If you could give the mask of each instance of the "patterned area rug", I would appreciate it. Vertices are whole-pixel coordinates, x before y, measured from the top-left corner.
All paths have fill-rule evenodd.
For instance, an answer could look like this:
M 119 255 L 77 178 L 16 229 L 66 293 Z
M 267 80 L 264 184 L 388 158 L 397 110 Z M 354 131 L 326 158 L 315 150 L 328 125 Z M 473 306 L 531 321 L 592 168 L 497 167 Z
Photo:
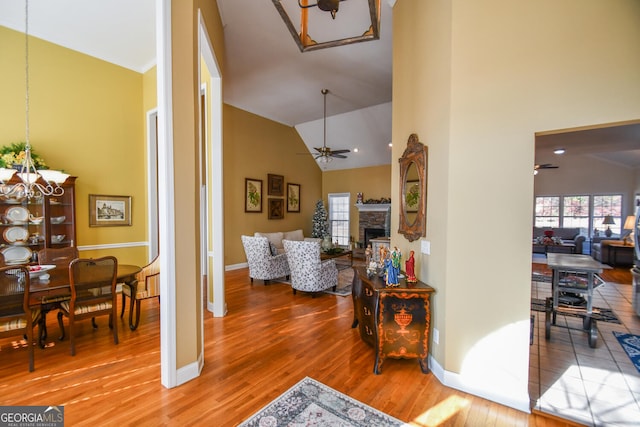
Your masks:
M 335 292 L 331 288 L 324 291 L 326 293 L 339 296 L 351 296 L 352 283 L 354 272 L 353 268 L 347 268 L 339 269 L 338 278 L 338 285 Z
M 604 308 L 593 307 L 593 311 L 592 318 L 598 321 L 620 324 L 622 324 L 612 310 Z M 539 312 L 545 312 L 545 300 L 532 298 L 531 301 L 531 310 Z M 575 313 L 566 311 L 558 312 L 557 314 L 566 316 L 575 317 L 583 317 L 583 311 L 578 311 L 578 309 Z
M 638 371 L 640 373 L 640 336 L 631 334 L 613 331 L 614 336 L 615 336 L 630 359 Z
M 305 426 L 324 426 L 328 427 L 339 426 L 408 426 L 408 425 L 373 408 L 355 400 L 309 377 L 305 378 L 291 388 L 240 425 L 240 427 L 249 426 L 269 427 L 282 426 L 300 427 Z

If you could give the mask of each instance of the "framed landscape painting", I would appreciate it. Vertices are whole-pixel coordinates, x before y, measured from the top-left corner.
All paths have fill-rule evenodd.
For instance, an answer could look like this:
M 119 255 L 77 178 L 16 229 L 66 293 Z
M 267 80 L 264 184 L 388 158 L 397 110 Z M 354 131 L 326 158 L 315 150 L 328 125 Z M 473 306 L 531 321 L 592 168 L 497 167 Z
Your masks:
M 287 212 L 300 212 L 300 184 L 288 183 L 287 186 Z
M 91 227 L 102 226 L 131 226 L 131 196 L 121 196 L 95 195 L 89 194 L 89 224 Z
M 245 212 L 250 213 L 262 213 L 262 185 L 263 181 L 258 179 L 245 178 Z

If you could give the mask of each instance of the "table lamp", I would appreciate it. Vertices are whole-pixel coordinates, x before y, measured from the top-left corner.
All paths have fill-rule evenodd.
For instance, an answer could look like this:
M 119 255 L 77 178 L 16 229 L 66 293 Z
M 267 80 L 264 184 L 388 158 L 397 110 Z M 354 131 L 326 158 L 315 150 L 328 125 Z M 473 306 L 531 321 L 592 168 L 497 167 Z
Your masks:
M 623 236 L 623 241 L 624 245 L 631 245 L 632 238 L 634 227 L 635 229 L 635 216 L 631 215 L 629 215 L 626 219 L 624 224 L 623 227 L 624 230 L 629 230 L 629 232 L 626 232 L 624 238 Z
M 615 220 L 614 222 L 613 216 L 609 215 L 604 216 L 603 225 L 607 225 L 607 229 L 605 230 L 605 234 L 608 238 L 609 237 L 612 235 L 612 232 L 609 226 L 611 225 L 615 225 Z

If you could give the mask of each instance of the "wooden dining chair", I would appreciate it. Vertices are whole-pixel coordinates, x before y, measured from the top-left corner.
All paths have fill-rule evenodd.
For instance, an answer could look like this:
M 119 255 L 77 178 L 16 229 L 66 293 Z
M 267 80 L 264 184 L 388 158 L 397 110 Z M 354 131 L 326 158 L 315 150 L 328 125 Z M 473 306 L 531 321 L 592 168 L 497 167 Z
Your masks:
M 129 315 L 129 326 L 132 331 L 136 329 L 139 323 L 141 308 L 141 301 L 148 298 L 160 297 L 160 259 L 158 255 L 153 261 L 144 267 L 140 272 L 136 274 L 135 280 L 128 284 L 124 283 L 122 287 L 122 301 L 121 318 L 124 314 L 126 297 L 130 298 Z M 135 305 L 135 322 L 133 321 L 134 309 Z
M 29 271 L 27 267 L 23 266 L 4 266 L 0 268 L 0 337 L 11 336 L 17 336 L 26 337 L 26 344 L 29 361 L 29 371 L 34 371 L 34 360 L 33 327 L 38 323 L 40 316 L 40 309 L 32 309 L 29 304 L 30 296 L 29 292 L 30 284 Z
M 58 314 L 58 320 L 62 333 L 61 339 L 64 339 L 64 330 L 63 317 L 67 317 L 69 321 L 70 353 L 75 356 L 75 321 L 91 318 L 93 327 L 97 328 L 95 317 L 105 315 L 109 315 L 109 326 L 113 332 L 114 343 L 118 344 L 117 322 L 115 321 L 117 314 L 116 286 L 117 268 L 117 259 L 111 255 L 100 258 L 92 259 L 80 258 L 74 259 L 69 266 L 69 278 L 71 293 L 70 301 L 61 302 Z
M 43 248 L 37 252 L 39 265 L 55 265 L 56 269 L 60 269 L 68 271 L 69 266 L 72 260 L 79 258 L 79 253 L 77 247 L 71 245 L 70 247 L 54 248 Z M 70 300 L 71 296 L 69 292 L 69 294 L 50 296 L 46 296 L 42 298 L 42 312 L 40 330 L 40 341 L 42 345 L 47 337 L 46 318 L 47 313 L 52 310 L 58 308 L 61 302 Z

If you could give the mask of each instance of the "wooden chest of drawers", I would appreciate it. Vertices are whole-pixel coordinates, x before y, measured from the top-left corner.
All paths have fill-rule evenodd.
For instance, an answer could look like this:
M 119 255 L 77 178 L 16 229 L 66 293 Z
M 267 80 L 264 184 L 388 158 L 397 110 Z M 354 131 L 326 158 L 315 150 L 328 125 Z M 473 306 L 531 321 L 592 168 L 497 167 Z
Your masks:
M 385 358 L 418 358 L 423 373 L 429 373 L 428 360 L 430 321 L 430 296 L 436 290 L 420 281 L 414 284 L 407 284 L 403 278 L 399 287 L 386 287 L 383 279 L 376 277 L 368 277 L 364 267 L 354 267 L 354 275 L 352 289 L 352 296 L 354 307 L 354 317 L 352 328 L 359 327 L 360 338 L 375 349 L 374 373 L 378 375 Z

